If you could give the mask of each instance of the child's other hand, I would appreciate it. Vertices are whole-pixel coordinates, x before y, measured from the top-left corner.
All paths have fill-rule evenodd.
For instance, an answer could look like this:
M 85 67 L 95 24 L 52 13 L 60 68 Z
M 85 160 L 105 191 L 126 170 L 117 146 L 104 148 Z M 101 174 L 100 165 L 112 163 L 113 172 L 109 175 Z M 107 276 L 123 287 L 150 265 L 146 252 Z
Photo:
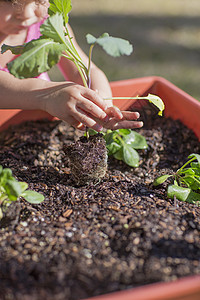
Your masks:
M 120 111 L 118 107 L 113 106 L 108 108 L 107 108 L 106 112 L 109 118 L 110 119 L 106 122 L 102 122 L 104 123 L 102 124 L 104 128 L 115 130 L 118 129 L 129 129 L 140 128 L 143 126 L 143 122 L 141 121 L 137 121 L 137 120 L 140 116 L 141 115 L 137 112 L 124 111 Z

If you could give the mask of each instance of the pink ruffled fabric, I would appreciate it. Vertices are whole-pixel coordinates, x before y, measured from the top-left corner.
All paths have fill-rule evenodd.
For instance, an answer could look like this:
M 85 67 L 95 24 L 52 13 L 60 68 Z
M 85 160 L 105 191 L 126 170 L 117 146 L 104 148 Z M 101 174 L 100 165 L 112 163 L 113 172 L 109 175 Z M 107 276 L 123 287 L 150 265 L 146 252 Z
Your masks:
M 28 30 L 27 36 L 25 42 L 26 43 L 34 39 L 35 39 L 39 38 L 41 34 L 40 31 L 40 25 L 45 21 L 43 20 L 30 26 Z M 50 81 L 48 74 L 45 72 L 46 73 L 41 73 L 37 78 L 43 79 L 49 81 Z M 8 72 L 10 71 L 6 68 L 4 68 L 0 66 L 0 70 L 7 72 Z

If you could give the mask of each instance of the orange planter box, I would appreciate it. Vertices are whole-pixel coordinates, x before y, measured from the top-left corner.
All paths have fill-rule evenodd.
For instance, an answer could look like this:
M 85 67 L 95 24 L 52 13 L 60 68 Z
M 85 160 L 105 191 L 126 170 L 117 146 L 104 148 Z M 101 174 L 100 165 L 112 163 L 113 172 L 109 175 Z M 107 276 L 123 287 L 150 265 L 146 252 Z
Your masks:
M 145 77 L 143 78 L 132 79 L 113 82 L 111 84 L 112 91 L 114 96 L 120 96 L 124 97 L 141 95 L 139 96 L 146 96 L 148 93 L 155 94 L 161 97 L 164 102 L 166 107 L 164 113 L 166 117 L 170 117 L 174 119 L 178 119 L 194 132 L 200 140 L 200 103 L 192 97 L 165 79 L 158 77 Z M 168 283 L 157 283 L 131 289 L 126 291 L 122 291 L 91 298 L 90 300 L 200 300 L 200 275 L 198 276 L 190 276 Z M 10 125 L 16 124 L 28 120 L 36 120 L 44 118 L 54 119 L 53 117 L 42 111 L 1 110 L 0 111 L 0 129 L 1 131 L 5 129 Z M 128 109 L 135 100 L 117 100 L 113 103 L 123 110 Z

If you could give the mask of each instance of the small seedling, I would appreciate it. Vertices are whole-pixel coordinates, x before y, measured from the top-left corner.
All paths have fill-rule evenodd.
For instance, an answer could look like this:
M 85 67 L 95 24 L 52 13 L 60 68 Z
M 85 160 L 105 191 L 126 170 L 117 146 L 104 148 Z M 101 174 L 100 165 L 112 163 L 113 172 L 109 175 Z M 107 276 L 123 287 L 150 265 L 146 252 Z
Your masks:
M 91 85 L 90 70 L 92 58 L 92 52 L 95 45 L 99 45 L 110 55 L 116 57 L 123 55 L 129 55 L 133 52 L 133 47 L 128 41 L 121 38 L 113 37 L 106 33 L 102 34 L 99 38 L 96 38 L 90 34 L 86 36 L 88 44 L 90 44 L 89 55 L 88 54 L 89 60 L 88 66 L 85 65 L 75 47 L 73 43 L 73 38 L 71 37 L 67 27 L 68 19 L 68 15 L 71 9 L 71 0 L 54 0 L 50 1 L 49 13 L 50 15 L 40 27 L 41 37 L 35 40 L 33 40 L 20 46 L 15 46 L 3 45 L 2 47 L 1 54 L 8 50 L 9 50 L 14 54 L 19 56 L 7 65 L 10 72 L 12 74 L 16 77 L 21 78 L 36 77 L 41 73 L 49 70 L 59 62 L 61 55 L 74 62 L 79 72 L 85 87 L 90 87 Z M 159 115 L 162 115 L 162 111 L 164 110 L 164 105 L 162 100 L 157 96 L 150 94 L 145 97 L 128 97 L 128 99 L 144 99 L 148 100 L 156 106 L 159 110 Z M 126 97 L 117 97 L 117 99 L 126 99 Z M 110 99 L 115 99 L 115 96 Z
M 0 220 L 1 220 L 3 216 L 3 212 L 5 211 L 12 202 L 16 201 L 21 197 L 23 198 L 30 203 L 34 204 L 38 204 L 42 202 L 44 200 L 44 196 L 36 191 L 28 190 L 28 185 L 26 182 L 22 182 L 18 181 L 14 178 L 12 174 L 12 170 L 8 168 L 3 168 L 0 164 Z
M 176 197 L 179 200 L 200 205 L 200 155 L 198 154 L 193 153 L 188 156 L 189 160 L 179 169 L 176 171 L 174 175 L 165 174 L 165 175 L 160 176 L 154 180 L 154 186 L 157 186 L 165 182 L 168 178 L 172 177 L 173 179 L 173 184 L 168 185 L 167 194 L 168 198 L 174 199 L 172 198 Z
M 147 149 L 148 147 L 145 137 L 144 137 L 135 131 L 128 129 L 117 129 L 119 130 L 110 131 L 112 130 L 108 130 L 104 133 L 103 131 L 102 133 L 106 142 L 106 146 L 108 151 L 108 155 L 113 155 L 117 160 L 121 160 L 131 167 L 138 167 L 139 165 L 139 155 L 137 151 L 139 149 Z M 92 135 L 97 133 L 97 132 L 91 129 L 89 129 L 89 134 Z

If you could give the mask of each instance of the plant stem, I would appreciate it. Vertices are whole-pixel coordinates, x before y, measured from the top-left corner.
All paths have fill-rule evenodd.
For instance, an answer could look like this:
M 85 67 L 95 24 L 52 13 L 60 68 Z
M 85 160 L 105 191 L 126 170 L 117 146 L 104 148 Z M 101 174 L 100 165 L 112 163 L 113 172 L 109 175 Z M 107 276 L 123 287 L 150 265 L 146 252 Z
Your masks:
M 177 170 L 177 174 L 180 174 L 185 167 L 197 158 L 194 157 L 193 158 L 186 162 L 181 168 Z
M 92 55 L 92 51 L 94 47 L 94 45 L 93 43 L 90 47 L 89 51 L 89 55 L 88 57 L 89 59 L 88 64 L 87 75 L 88 85 L 90 89 L 91 83 L 91 67 Z
M 89 131 L 87 126 L 85 130 L 87 140 L 88 140 L 90 136 Z
M 148 99 L 148 97 L 142 97 L 137 96 L 133 97 L 114 97 L 104 98 L 104 100 L 122 100 L 125 99 L 123 100 L 128 100 L 131 99 L 129 100 L 136 99 L 142 99 L 140 100 L 145 99 L 149 100 Z

